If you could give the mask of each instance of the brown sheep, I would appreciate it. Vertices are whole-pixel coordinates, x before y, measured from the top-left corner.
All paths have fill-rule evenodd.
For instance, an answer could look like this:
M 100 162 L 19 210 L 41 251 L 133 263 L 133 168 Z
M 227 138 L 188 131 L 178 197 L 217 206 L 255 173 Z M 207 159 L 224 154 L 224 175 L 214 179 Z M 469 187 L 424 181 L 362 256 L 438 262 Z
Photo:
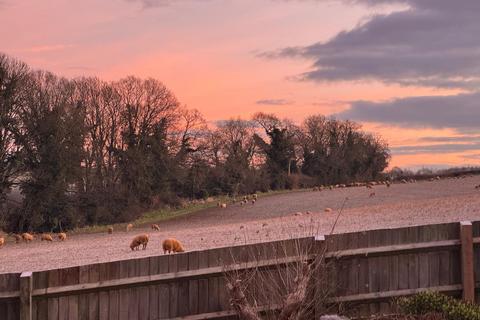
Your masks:
M 113 232 L 113 227 L 108 227 L 107 230 L 108 234 L 112 234 Z
M 140 234 L 142 235 L 137 235 L 132 241 L 130 245 L 131 250 L 133 251 L 135 250 L 139 250 L 140 245 L 142 245 L 142 249 L 145 251 L 149 240 L 149 236 L 146 234 Z
M 172 253 L 183 252 L 185 251 L 181 243 L 177 240 L 173 238 L 169 238 L 165 240 L 164 240 L 162 244 L 163 250 L 164 250 L 164 254 L 174 252 Z
M 52 236 L 49 234 L 42 234 L 41 237 L 41 241 L 47 241 L 52 242 L 53 240 Z
M 329 213 L 333 211 L 332 209 L 327 207 L 328 208 L 326 208 L 323 210 L 327 213 Z
M 12 237 L 15 238 L 15 241 L 17 244 L 21 242 L 22 240 L 22 236 L 18 234 L 13 234 Z
M 28 233 L 23 233 L 21 236 L 24 241 L 28 243 L 28 242 L 33 241 L 34 237 L 32 234 Z
M 127 225 L 126 230 L 128 233 L 132 228 L 133 230 L 133 223 L 132 225 L 131 223 Z
M 65 241 L 67 238 L 67 234 L 62 232 L 63 233 L 59 233 L 58 235 L 58 239 L 62 241 Z
M 4 243 L 5 243 L 5 239 L 2 237 L 0 237 L 0 248 L 3 247 Z
M 152 224 L 151 227 L 153 230 L 160 231 L 160 228 L 158 224 Z

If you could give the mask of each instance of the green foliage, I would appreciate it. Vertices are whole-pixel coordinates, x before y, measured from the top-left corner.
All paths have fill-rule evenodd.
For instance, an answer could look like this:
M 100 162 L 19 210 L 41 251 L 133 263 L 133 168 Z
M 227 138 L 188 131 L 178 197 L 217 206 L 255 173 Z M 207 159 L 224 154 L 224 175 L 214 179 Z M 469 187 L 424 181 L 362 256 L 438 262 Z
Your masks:
M 480 306 L 474 304 L 466 303 L 448 296 L 435 292 L 426 291 L 415 295 L 411 297 L 401 298 L 398 301 L 398 305 L 403 313 L 411 315 L 423 315 L 433 313 L 438 313 L 443 315 L 448 320 L 480 320 Z

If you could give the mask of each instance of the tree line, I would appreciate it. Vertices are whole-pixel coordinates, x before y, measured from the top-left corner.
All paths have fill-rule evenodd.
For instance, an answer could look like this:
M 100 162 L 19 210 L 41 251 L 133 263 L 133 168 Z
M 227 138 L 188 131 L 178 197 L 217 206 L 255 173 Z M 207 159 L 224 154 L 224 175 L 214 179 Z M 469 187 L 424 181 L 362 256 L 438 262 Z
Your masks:
M 233 118 L 208 126 L 200 111 L 182 106 L 173 93 L 161 82 L 155 79 L 142 79 L 130 76 L 117 81 L 107 82 L 94 77 L 70 79 L 57 76 L 49 72 L 33 70 L 22 62 L 0 53 L 0 206 L 1 210 L 0 228 L 17 231 L 66 229 L 86 225 L 127 221 L 137 217 L 147 209 L 165 206 L 178 206 L 186 199 L 198 199 L 221 195 L 235 196 L 254 192 L 377 179 L 387 166 L 390 157 L 388 146 L 380 138 L 364 132 L 358 124 L 317 115 L 307 117 L 300 126 L 271 114 L 257 113 L 250 119 Z M 15 191 L 21 193 L 20 197 L 11 197 Z

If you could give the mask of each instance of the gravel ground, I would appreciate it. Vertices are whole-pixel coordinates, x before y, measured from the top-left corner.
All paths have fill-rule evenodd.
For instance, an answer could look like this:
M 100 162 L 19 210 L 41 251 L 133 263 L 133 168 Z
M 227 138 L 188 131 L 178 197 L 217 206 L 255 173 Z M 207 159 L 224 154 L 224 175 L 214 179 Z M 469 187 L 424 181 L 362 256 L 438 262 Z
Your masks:
M 448 179 L 431 182 L 421 182 L 405 184 L 395 184 L 388 188 L 384 186 L 375 186 L 373 190 L 362 187 L 328 190 L 318 192 L 308 191 L 283 194 L 261 198 L 256 204 L 244 206 L 236 205 L 224 209 L 218 208 L 208 209 L 167 221 L 160 225 L 161 231 L 135 228 L 129 232 L 116 232 L 112 235 L 104 234 L 83 234 L 73 235 L 65 242 L 46 243 L 36 240 L 29 244 L 16 244 L 10 241 L 0 250 L 0 273 L 31 271 L 35 271 L 156 255 L 162 254 L 161 241 L 167 237 L 174 237 L 183 242 L 187 250 L 194 250 L 297 237 L 329 233 L 337 213 L 344 203 L 344 208 L 334 232 L 338 233 L 353 231 L 480 219 L 480 190 L 476 190 L 473 186 L 480 184 L 480 176 L 459 179 Z M 147 250 L 132 252 L 129 248 L 129 244 L 134 235 L 147 232 L 151 236 Z M 324 212 L 327 207 L 334 209 L 330 213 Z M 370 192 L 375 192 L 375 196 L 370 197 Z

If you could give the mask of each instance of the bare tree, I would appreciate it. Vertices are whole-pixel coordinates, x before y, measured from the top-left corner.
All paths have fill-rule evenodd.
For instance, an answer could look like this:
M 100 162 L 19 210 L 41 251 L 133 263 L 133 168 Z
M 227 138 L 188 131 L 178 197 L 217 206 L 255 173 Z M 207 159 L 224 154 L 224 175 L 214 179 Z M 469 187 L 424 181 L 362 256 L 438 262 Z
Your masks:
M 14 132 L 19 122 L 19 112 L 22 96 L 22 89 L 29 76 L 30 71 L 27 65 L 19 61 L 0 53 L 0 207 L 6 199 L 6 194 L 9 190 L 20 172 L 19 147 L 15 142 Z
M 332 268 L 328 268 L 324 258 L 325 252 L 320 252 L 316 257 L 312 259 L 312 248 L 300 240 L 296 240 L 294 252 L 284 246 L 277 249 L 272 245 L 274 256 L 273 260 L 278 260 L 274 267 L 266 267 L 261 265 L 262 256 L 257 261 L 259 265 L 249 269 L 239 271 L 226 269 L 225 274 L 227 281 L 227 289 L 230 295 L 230 304 L 241 320 L 266 320 L 275 319 L 288 320 L 313 319 L 315 313 L 324 312 L 329 309 L 326 302 L 332 293 L 332 288 L 328 279 L 332 274 Z M 298 258 L 297 260 L 282 264 L 282 259 L 289 256 Z

